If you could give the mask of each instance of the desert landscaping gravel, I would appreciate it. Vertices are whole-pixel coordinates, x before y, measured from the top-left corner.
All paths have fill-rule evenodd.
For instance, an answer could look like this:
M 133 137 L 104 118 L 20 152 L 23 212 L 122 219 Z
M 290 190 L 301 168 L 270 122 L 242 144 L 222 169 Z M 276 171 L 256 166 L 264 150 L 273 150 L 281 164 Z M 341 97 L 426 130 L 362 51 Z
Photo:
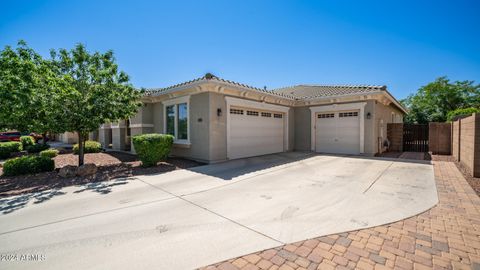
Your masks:
M 36 174 L 34 175 L 26 175 L 11 177 L 7 177 L 1 176 L 2 172 L 0 167 L 0 197 L 12 196 L 21 194 L 41 191 L 54 188 L 59 188 L 67 186 L 84 184 L 94 182 L 106 181 L 117 178 L 131 177 L 136 175 L 153 174 L 157 174 L 179 169 L 183 169 L 201 165 L 201 163 L 180 158 L 170 158 L 163 162 L 159 162 L 157 166 L 145 168 L 141 167 L 141 163 L 136 156 L 131 154 L 111 151 L 109 152 L 85 154 L 85 163 L 93 163 L 98 166 L 98 170 L 96 174 L 92 176 L 63 178 L 58 175 L 57 170 L 67 165 L 78 165 L 78 156 L 71 153 L 62 154 L 54 158 L 56 171 Z

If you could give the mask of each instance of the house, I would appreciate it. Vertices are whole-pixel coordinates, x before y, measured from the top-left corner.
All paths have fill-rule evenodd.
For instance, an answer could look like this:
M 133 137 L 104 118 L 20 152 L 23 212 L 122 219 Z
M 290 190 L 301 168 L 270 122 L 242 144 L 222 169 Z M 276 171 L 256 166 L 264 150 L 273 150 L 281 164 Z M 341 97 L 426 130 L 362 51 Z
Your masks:
M 208 75 L 200 78 L 165 88 L 149 89 L 143 98 L 144 104 L 135 116 L 127 120 L 102 125 L 97 134 L 100 142 L 105 146 L 111 145 L 113 149 L 134 151 L 131 145 L 131 136 L 146 133 L 163 133 L 172 134 L 175 138 L 172 155 L 184 157 L 209 163 L 294 150 L 371 156 L 385 150 L 387 133 L 387 123 L 401 123 L 406 112 L 402 106 L 387 90 L 385 86 L 358 85 L 352 86 L 300 85 L 273 90 L 262 89 Z

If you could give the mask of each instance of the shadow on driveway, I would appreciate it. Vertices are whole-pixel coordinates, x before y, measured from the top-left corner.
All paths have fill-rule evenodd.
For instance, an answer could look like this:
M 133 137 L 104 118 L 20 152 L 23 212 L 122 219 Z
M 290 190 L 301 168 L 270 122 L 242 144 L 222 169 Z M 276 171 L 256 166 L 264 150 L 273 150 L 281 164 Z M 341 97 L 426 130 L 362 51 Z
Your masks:
M 187 170 L 197 173 L 203 174 L 219 178 L 225 180 L 232 180 L 233 178 L 252 173 L 258 173 L 260 171 L 287 164 L 307 159 L 316 155 L 316 153 L 308 152 L 285 152 L 283 153 L 273 154 L 261 156 L 239 159 L 203 166 L 187 168 Z
M 379 157 L 356 155 L 334 154 L 310 152 L 286 152 L 282 153 L 239 159 L 197 167 L 187 168 L 186 169 L 193 172 L 211 176 L 225 180 L 231 180 L 236 177 L 242 176 L 251 173 L 258 173 L 264 170 L 287 164 L 304 160 L 316 156 L 327 156 L 343 158 L 349 158 L 369 160 L 384 160 L 398 162 L 409 163 L 432 164 L 429 160 L 402 159 L 397 157 Z
M 83 186 L 83 188 L 73 192 L 74 193 L 81 193 L 85 191 L 93 191 L 103 195 L 111 192 L 114 186 L 123 185 L 127 184 L 129 179 L 127 178 L 118 178 L 111 181 L 105 182 L 99 182 L 89 183 Z
M 20 209 L 24 207 L 32 200 L 34 200 L 33 203 L 36 204 L 42 203 L 49 200 L 53 197 L 66 194 L 66 192 L 61 191 L 58 189 L 53 189 L 35 193 L 30 193 L 13 197 L 6 198 L 4 199 L 0 199 L 0 214 L 8 214 Z

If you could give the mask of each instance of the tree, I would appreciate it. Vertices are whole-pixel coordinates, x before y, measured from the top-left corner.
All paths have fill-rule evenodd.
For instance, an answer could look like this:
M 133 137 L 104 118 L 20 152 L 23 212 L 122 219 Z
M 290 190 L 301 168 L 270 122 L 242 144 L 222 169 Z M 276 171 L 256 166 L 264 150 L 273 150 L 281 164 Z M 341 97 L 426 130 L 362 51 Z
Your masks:
M 128 118 L 136 113 L 140 104 L 141 91 L 136 90 L 129 82 L 128 74 L 118 70 L 112 50 L 105 53 L 96 52 L 92 54 L 87 51 L 84 45 L 78 43 L 73 50 L 60 49 L 59 51 L 51 50 L 51 62 L 58 81 L 59 91 L 56 97 L 62 108 L 57 114 L 61 122 L 62 130 L 78 133 L 79 147 L 79 166 L 84 164 L 84 144 L 89 132 L 96 130 L 102 124 Z
M 0 129 L 15 129 L 21 131 L 39 130 L 42 132 L 50 128 L 51 121 L 47 116 L 49 107 L 46 103 L 50 100 L 45 95 L 51 91 L 50 87 L 54 85 L 51 71 L 47 62 L 23 41 L 19 41 L 16 49 L 7 46 L 0 53 Z
M 3 129 L 23 129 L 27 128 L 27 124 L 23 120 L 27 114 L 26 110 L 30 104 L 29 96 L 35 87 L 35 68 L 37 60 L 37 55 L 30 49 L 26 45 L 23 41 L 19 41 L 17 49 L 13 50 L 10 46 L 6 46 L 0 53 L 0 127 Z
M 400 102 L 410 111 L 405 118 L 405 122 L 414 123 L 443 122 L 447 120 L 447 114 L 451 111 L 461 108 L 466 108 L 470 107 L 479 108 L 480 104 L 480 85 L 475 85 L 473 81 L 456 81 L 452 83 L 450 81 L 447 77 L 440 77 L 433 82 L 421 87 L 416 93 L 409 96 Z
M 480 109 L 479 108 L 475 108 L 471 107 L 469 108 L 464 108 L 458 109 L 451 111 L 447 114 L 447 121 L 451 121 L 455 120 L 455 117 L 460 116 L 468 116 L 474 113 L 479 113 L 480 111 Z
M 118 70 L 112 50 L 102 54 L 98 52 L 90 54 L 82 44 L 77 44 L 75 48 L 69 51 L 61 48 L 58 52 L 51 49 L 51 59 L 44 59 L 24 42 L 20 41 L 16 49 L 7 46 L 0 53 L 0 129 L 16 129 L 22 131 L 35 131 L 44 134 L 48 132 L 61 133 L 66 131 L 77 132 L 79 139 L 79 166 L 84 163 L 84 143 L 89 133 L 97 129 L 101 124 L 127 118 L 135 114 L 140 104 L 141 91 L 136 90 L 129 82 L 128 74 Z

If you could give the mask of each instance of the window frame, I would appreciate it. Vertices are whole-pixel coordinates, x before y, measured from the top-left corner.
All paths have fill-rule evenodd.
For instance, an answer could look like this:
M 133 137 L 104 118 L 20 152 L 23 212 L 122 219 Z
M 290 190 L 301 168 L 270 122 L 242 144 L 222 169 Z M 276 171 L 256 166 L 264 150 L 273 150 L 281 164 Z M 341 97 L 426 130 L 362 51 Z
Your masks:
M 182 97 L 168 100 L 162 102 L 163 106 L 163 133 L 167 134 L 167 107 L 173 106 L 174 116 L 174 144 L 181 144 L 190 145 L 190 135 L 191 137 L 190 130 L 190 96 L 186 96 Z M 177 106 L 181 104 L 186 104 L 187 114 L 187 139 L 178 139 L 179 132 L 178 131 L 178 122 L 179 118 L 178 111 L 179 111 Z
M 165 119 L 164 124 L 164 132 L 162 133 L 174 136 L 176 140 L 176 130 L 175 126 L 176 118 L 177 112 L 176 114 L 177 106 L 176 104 L 171 104 L 173 105 L 166 105 L 164 109 Z M 168 131 L 169 128 L 168 123 L 169 116 L 168 113 L 168 108 L 171 107 L 173 108 L 172 113 L 173 111 L 173 123 L 174 121 L 173 128 L 173 134 L 170 134 Z
M 189 111 L 188 104 L 186 103 L 180 103 L 175 105 L 175 113 L 176 113 L 175 117 L 176 131 L 175 129 L 176 135 L 176 137 L 178 141 L 189 141 L 188 127 L 189 125 Z M 187 139 L 181 139 L 179 138 L 180 134 L 180 129 L 179 131 L 180 123 L 180 105 L 185 105 L 186 111 L 186 129 L 187 127 L 186 134 Z

